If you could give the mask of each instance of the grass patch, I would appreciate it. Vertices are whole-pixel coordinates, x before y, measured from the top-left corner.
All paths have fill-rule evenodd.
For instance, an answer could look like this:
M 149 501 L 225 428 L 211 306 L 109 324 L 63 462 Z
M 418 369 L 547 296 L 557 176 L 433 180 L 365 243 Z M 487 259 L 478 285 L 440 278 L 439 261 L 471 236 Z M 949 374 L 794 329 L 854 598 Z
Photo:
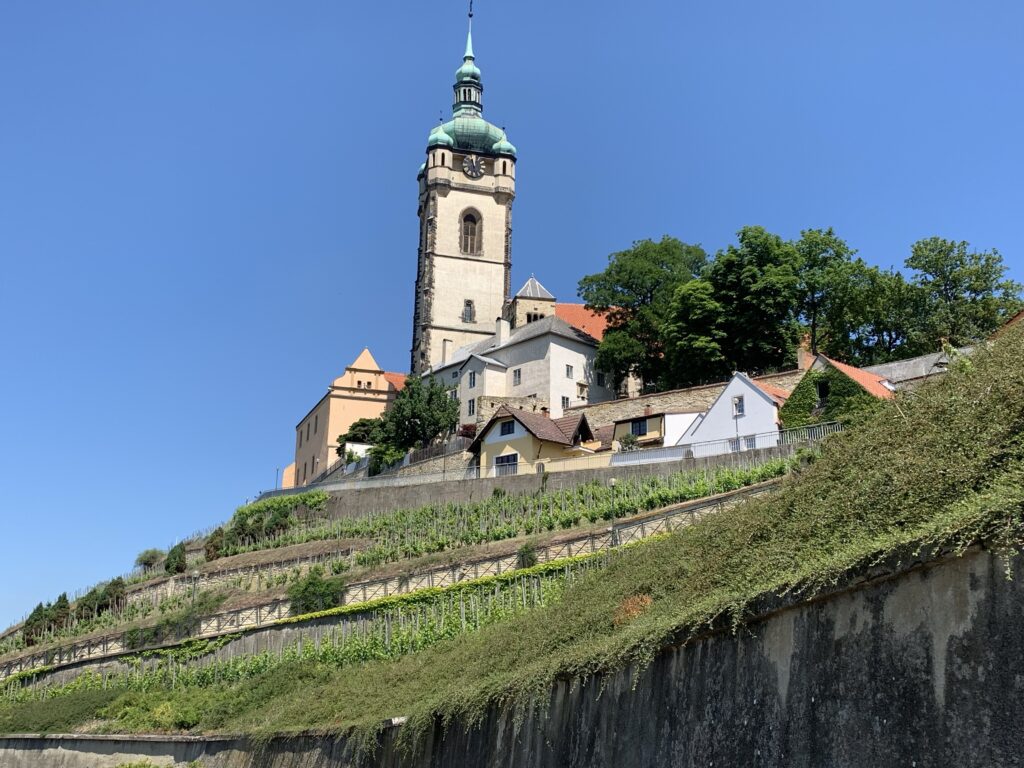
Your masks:
M 1024 327 L 1010 329 L 989 349 L 981 348 L 943 380 L 887 403 L 866 423 L 824 443 L 821 457 L 785 482 L 778 493 L 752 500 L 660 539 L 629 547 L 610 559 L 607 568 L 585 575 L 565 590 L 563 599 L 401 658 L 342 669 L 300 660 L 239 683 L 201 692 L 156 690 L 122 695 L 90 715 L 102 715 L 113 730 L 149 730 L 175 721 L 192 730 L 268 734 L 313 728 L 336 732 L 355 725 L 362 736 L 371 736 L 386 717 L 408 716 L 405 739 L 427 732 L 438 717 L 474 722 L 494 702 L 515 706 L 546 699 L 553 678 L 582 676 L 649 661 L 664 644 L 727 622 L 738 625 L 761 596 L 789 592 L 808 595 L 833 585 L 851 570 L 895 553 L 936 546 L 963 548 L 980 539 L 1008 557 L 1016 555 L 1024 536 L 1024 358 Z M 24 730 L 21 706 L 0 706 L 0 729 Z M 67 712 L 90 718 L 87 705 Z

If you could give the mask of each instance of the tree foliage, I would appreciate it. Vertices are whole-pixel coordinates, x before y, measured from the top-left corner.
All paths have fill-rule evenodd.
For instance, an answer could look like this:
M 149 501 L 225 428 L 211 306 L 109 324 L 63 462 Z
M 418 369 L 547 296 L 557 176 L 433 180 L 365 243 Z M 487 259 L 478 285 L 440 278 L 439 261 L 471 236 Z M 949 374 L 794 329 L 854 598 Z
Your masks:
M 164 558 L 164 551 L 156 548 L 149 548 L 139 553 L 135 560 L 135 566 L 149 570 L 153 568 Z
M 347 456 L 347 444 L 352 443 L 359 443 L 373 445 L 381 441 L 383 421 L 380 417 L 368 418 L 364 417 L 356 420 L 344 434 L 340 435 L 337 439 L 336 454 L 340 457 Z
M 168 551 L 164 564 L 165 571 L 171 575 L 183 573 L 186 569 L 187 565 L 185 546 L 183 542 L 179 542 Z
M 583 277 L 579 283 L 579 294 L 588 307 L 607 316 L 608 324 L 596 361 L 598 369 L 608 372 L 617 385 L 632 372 L 648 383 L 661 380 L 664 369 L 663 329 L 673 294 L 680 285 L 699 275 L 706 262 L 706 253 L 701 246 L 687 244 L 665 235 L 660 241 L 644 240 L 635 242 L 631 248 L 610 255 L 608 265 L 604 271 Z
M 659 243 L 639 241 L 632 249 L 610 255 L 607 270 L 580 281 L 580 296 L 595 310 L 607 312 L 610 323 L 598 350 L 597 365 L 620 380 L 629 373 L 639 375 L 647 386 L 670 388 L 724 380 L 735 370 L 757 373 L 792 366 L 799 336 L 807 334 L 811 350 L 858 365 L 870 365 L 938 351 L 945 341 L 959 347 L 987 337 L 1021 307 L 1021 285 L 1005 277 L 1007 269 L 998 251 L 974 252 L 967 243 L 932 237 L 915 242 L 901 272 L 868 265 L 833 229 L 806 229 L 791 242 L 753 225 L 737 232 L 737 240 L 708 260 L 701 249 L 667 237 Z

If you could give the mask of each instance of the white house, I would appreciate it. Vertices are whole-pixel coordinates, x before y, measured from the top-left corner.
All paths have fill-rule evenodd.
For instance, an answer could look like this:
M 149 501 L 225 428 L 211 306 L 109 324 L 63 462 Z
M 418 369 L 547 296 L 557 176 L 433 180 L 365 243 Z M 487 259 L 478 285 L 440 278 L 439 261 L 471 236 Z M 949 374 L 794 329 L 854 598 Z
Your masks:
M 786 391 L 767 383 L 754 381 L 745 374 L 736 372 L 708 410 L 696 418 L 674 444 L 689 447 L 693 456 L 705 456 L 775 446 L 778 442 L 780 425 L 779 410 L 790 394 Z
M 475 424 L 488 418 L 501 404 L 508 403 L 540 412 L 546 408 L 551 418 L 559 418 L 569 406 L 614 399 L 615 394 L 611 380 L 593 368 L 598 340 L 553 314 L 511 329 L 509 321 L 500 318 L 496 320 L 494 335 L 485 340 L 457 349 L 452 356 L 430 370 L 429 375 L 451 388 L 453 395 L 460 403 L 460 424 Z

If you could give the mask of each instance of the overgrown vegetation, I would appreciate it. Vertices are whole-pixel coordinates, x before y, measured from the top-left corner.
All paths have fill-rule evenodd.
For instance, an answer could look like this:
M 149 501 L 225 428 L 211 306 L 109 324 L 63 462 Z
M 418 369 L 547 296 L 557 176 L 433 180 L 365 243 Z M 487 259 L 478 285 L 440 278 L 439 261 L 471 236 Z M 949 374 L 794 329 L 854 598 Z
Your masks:
M 290 603 L 290 611 L 292 615 L 300 615 L 323 610 L 340 604 L 345 592 L 346 580 L 339 576 L 324 577 L 323 567 L 314 565 L 305 576 L 294 583 L 288 588 L 287 593 Z
M 810 370 L 806 372 L 778 413 L 786 429 L 827 422 L 839 422 L 848 426 L 866 418 L 881 406 L 881 401 L 870 394 L 854 381 L 831 366 L 823 371 Z M 819 397 L 819 391 L 828 392 L 823 402 Z
M 242 551 L 253 542 L 276 536 L 294 526 L 298 521 L 297 512 L 304 509 L 312 516 L 324 511 L 329 497 L 325 491 L 314 490 L 292 495 L 273 497 L 239 507 L 226 527 L 218 527 L 205 539 L 204 546 L 207 561 Z
M 944 379 L 884 405 L 869 421 L 823 443 L 822 455 L 770 497 L 760 497 L 686 527 L 673 535 L 626 549 L 600 571 L 582 577 L 565 591 L 564 598 L 400 658 L 339 669 L 323 663 L 296 661 L 243 681 L 195 691 L 156 689 L 122 698 L 107 691 L 81 691 L 44 703 L 0 704 L 0 731 L 40 731 L 44 713 L 50 730 L 63 729 L 100 717 L 113 729 L 147 729 L 159 713 L 177 714 L 194 729 L 265 734 L 309 728 L 340 729 L 355 725 L 369 737 L 386 717 L 408 716 L 403 736 L 410 739 L 434 727 L 435 717 L 475 719 L 495 700 L 508 706 L 548 700 L 551 679 L 617 669 L 630 662 L 645 663 L 669 638 L 677 640 L 716 624 L 740 623 L 760 596 L 787 591 L 808 595 L 835 584 L 849 571 L 895 553 L 942 547 L 960 551 L 979 539 L 1009 558 L 1018 554 L 1024 535 L 1024 327 L 1008 329 L 990 350 L 981 349 Z M 129 705 L 133 716 L 120 717 Z

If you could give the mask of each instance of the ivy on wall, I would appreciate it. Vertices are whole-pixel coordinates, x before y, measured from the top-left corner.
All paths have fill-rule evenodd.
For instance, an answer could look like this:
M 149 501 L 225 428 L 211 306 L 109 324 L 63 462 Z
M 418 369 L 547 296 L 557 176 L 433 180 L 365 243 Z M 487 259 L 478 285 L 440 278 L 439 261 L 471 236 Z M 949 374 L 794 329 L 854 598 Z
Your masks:
M 847 376 L 834 368 L 829 367 L 824 370 L 811 370 L 807 372 L 793 391 L 780 411 L 780 417 L 785 428 L 792 428 L 825 422 L 837 421 L 846 424 L 857 423 L 880 406 L 880 401 Z M 823 404 L 819 404 L 818 387 L 819 383 L 827 384 L 828 394 Z

